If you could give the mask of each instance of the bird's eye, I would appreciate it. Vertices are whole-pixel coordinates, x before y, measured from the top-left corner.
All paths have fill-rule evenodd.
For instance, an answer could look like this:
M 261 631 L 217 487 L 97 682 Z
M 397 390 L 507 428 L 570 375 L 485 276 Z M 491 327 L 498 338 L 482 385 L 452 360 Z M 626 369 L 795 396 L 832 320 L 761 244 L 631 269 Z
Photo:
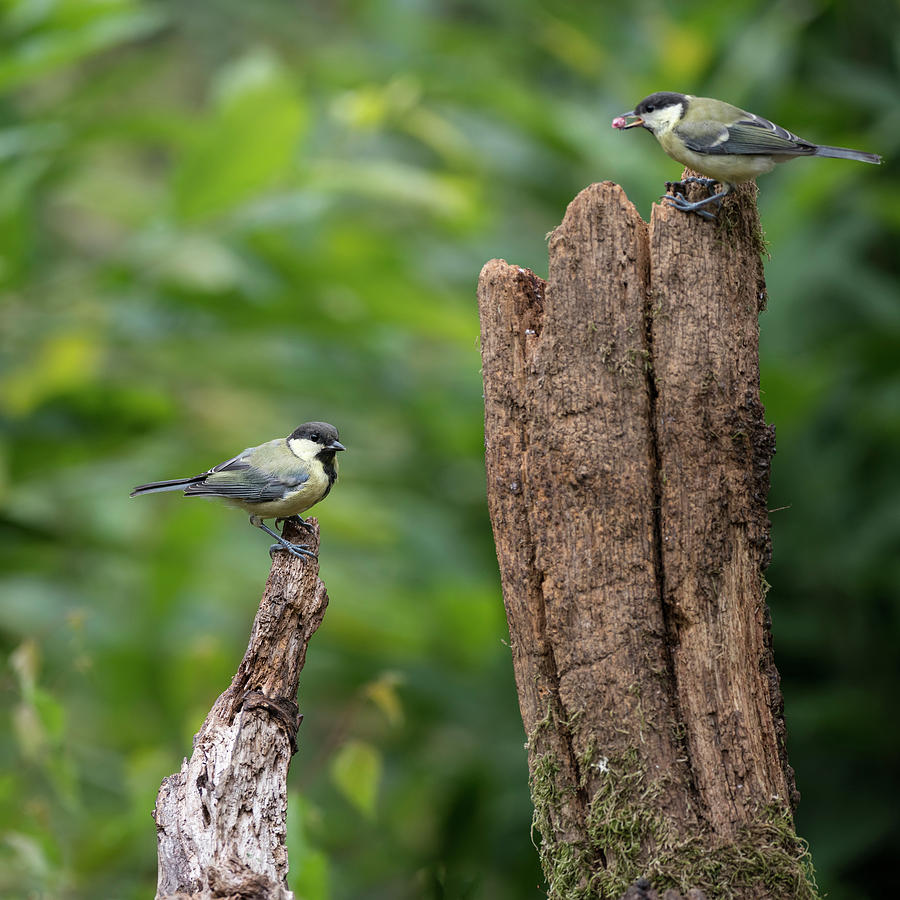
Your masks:
M 320 434 L 317 432 L 315 432 L 310 435 L 310 440 L 315 443 L 319 443 L 320 441 Z
M 648 105 L 646 108 L 647 112 L 651 112 L 655 111 L 655 106 L 653 105 Z

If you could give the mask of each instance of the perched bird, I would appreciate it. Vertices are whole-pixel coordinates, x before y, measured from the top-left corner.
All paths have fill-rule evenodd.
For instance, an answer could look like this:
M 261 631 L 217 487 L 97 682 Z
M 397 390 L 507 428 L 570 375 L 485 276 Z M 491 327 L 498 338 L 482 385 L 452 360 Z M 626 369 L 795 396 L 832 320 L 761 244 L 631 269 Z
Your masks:
M 650 131 L 667 154 L 684 165 L 709 177 L 684 179 L 704 184 L 709 190 L 717 181 L 722 187 L 722 191 L 695 202 L 689 202 L 681 192 L 663 198 L 684 212 L 693 212 L 710 219 L 715 217 L 707 209 L 712 203 L 718 207 L 735 185 L 770 171 L 778 164 L 804 155 L 855 160 L 875 164 L 881 164 L 881 157 L 875 154 L 849 149 L 815 144 L 805 140 L 766 119 L 719 100 L 671 92 L 657 92 L 643 99 L 632 111 L 615 117 L 611 127 L 623 130 L 640 126 Z
M 338 441 L 338 431 L 334 426 L 321 422 L 309 422 L 299 426 L 286 438 L 280 438 L 246 449 L 236 456 L 196 476 L 140 485 L 131 492 L 132 497 L 145 494 L 183 489 L 184 496 L 222 499 L 250 513 L 250 523 L 266 532 L 279 543 L 270 547 L 270 552 L 283 549 L 297 557 L 315 557 L 314 553 L 301 545 L 291 543 L 264 524 L 263 519 L 275 517 L 275 521 L 291 518 L 306 526 L 300 514 L 326 497 L 337 478 L 336 452 L 347 449 Z

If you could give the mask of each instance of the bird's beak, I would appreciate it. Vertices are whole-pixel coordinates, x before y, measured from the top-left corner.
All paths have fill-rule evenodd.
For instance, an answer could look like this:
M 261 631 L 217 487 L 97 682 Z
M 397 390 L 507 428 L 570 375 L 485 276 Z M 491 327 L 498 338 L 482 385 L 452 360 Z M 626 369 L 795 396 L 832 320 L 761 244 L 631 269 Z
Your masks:
M 635 114 L 634 111 L 630 111 L 615 118 L 612 122 L 612 128 L 623 130 L 643 125 L 643 119 Z M 631 122 L 627 122 L 627 118 L 634 117 L 635 121 Z
M 327 445 L 325 449 L 329 450 L 338 451 L 344 451 L 346 450 L 345 446 L 338 441 L 334 440 Z

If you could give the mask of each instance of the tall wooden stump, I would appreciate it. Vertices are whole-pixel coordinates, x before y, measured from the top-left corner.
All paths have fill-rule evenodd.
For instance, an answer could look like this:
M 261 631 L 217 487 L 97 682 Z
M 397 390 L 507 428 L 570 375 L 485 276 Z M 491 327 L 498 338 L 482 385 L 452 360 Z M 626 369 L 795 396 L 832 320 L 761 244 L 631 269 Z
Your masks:
M 531 786 L 543 865 L 552 898 L 616 898 L 641 877 L 656 887 L 703 890 L 711 898 L 814 897 L 815 890 L 804 847 L 793 831 L 794 779 L 785 755 L 781 697 L 771 649 L 763 576 L 770 554 L 766 497 L 774 437 L 759 400 L 758 317 L 766 299 L 753 188 L 743 188 L 715 224 L 658 206 L 648 227 L 617 185 L 602 182 L 580 193 L 551 237 L 549 281 L 497 259 L 486 264 L 479 278 L 488 492 L 522 715 L 528 740 Z

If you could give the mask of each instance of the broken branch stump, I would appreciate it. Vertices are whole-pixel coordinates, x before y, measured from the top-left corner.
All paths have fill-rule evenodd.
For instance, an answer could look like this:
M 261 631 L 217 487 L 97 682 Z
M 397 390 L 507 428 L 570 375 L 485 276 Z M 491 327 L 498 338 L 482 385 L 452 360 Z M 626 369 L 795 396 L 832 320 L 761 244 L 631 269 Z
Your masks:
M 607 182 L 586 188 L 570 205 L 563 222 L 550 236 L 549 280 L 498 259 L 486 264 L 479 280 L 488 493 L 522 717 L 528 739 L 530 780 L 543 869 L 553 898 L 618 898 L 641 877 L 660 890 L 705 891 L 709 897 L 792 898 L 816 896 L 805 847 L 793 831 L 794 778 L 785 754 L 781 695 L 771 647 L 764 576 L 770 555 L 767 492 L 774 437 L 759 399 L 758 317 L 766 298 L 754 187 L 743 187 L 725 204 L 718 224 L 657 205 L 648 227 L 617 185 Z
M 318 578 L 318 560 L 298 559 L 284 552 L 275 553 L 246 653 L 229 687 L 217 700 L 194 739 L 191 760 L 184 760 L 181 771 L 163 780 L 154 809 L 158 841 L 158 900 L 213 900 L 217 898 L 252 897 L 258 900 L 293 900 L 287 886 L 288 863 L 286 845 L 287 775 L 300 721 L 296 697 L 309 639 L 321 624 L 328 601 L 325 585 Z M 319 533 L 317 519 L 309 518 L 312 534 L 287 521 L 287 537 L 318 551 Z

